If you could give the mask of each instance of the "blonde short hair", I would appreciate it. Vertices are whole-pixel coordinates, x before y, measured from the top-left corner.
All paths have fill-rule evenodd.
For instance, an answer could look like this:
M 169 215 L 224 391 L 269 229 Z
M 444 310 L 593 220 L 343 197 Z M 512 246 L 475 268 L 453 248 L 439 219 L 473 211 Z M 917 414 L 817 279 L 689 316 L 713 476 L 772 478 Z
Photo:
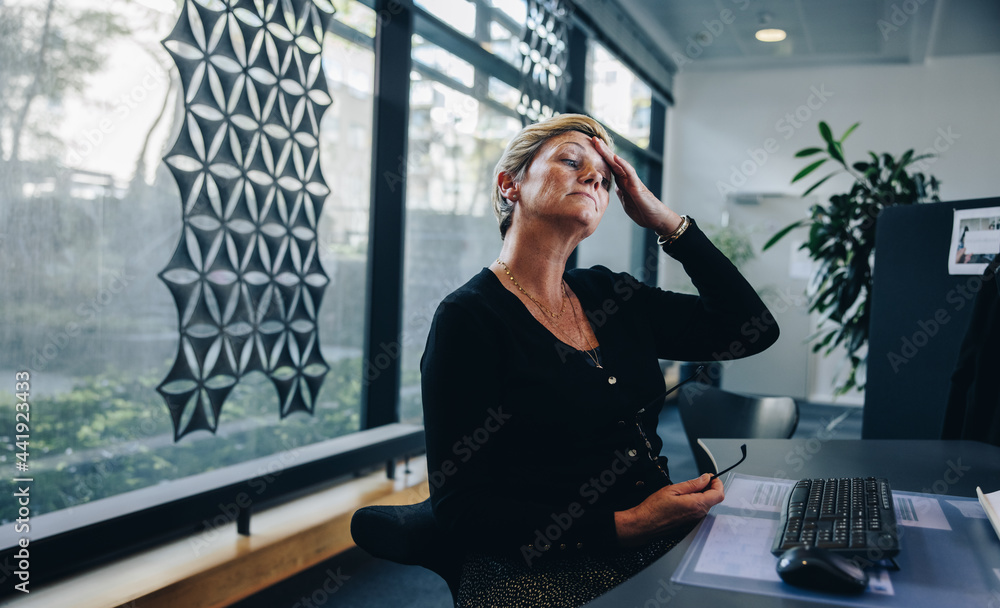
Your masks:
M 578 114 L 561 114 L 554 117 L 524 127 L 509 143 L 494 170 L 493 181 L 492 201 L 502 240 L 511 224 L 513 217 L 514 205 L 504 197 L 498 184 L 498 178 L 501 172 L 511 175 L 515 181 L 521 181 L 538 150 L 550 138 L 572 131 L 577 131 L 589 136 L 597 136 L 613 150 L 614 144 L 611 137 L 602 125 L 589 116 Z

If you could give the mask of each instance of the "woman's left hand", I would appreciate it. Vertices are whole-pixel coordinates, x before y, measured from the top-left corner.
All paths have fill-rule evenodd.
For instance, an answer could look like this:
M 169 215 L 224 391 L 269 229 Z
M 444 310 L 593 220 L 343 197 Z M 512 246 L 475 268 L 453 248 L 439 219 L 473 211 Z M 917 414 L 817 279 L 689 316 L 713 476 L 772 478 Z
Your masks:
M 616 193 L 626 213 L 635 223 L 644 228 L 652 229 L 659 234 L 669 234 L 676 230 L 682 222 L 681 217 L 652 194 L 639 178 L 634 168 L 620 156 L 613 154 L 605 142 L 598 137 L 591 137 L 594 146 L 605 161 L 615 177 L 616 183 Z

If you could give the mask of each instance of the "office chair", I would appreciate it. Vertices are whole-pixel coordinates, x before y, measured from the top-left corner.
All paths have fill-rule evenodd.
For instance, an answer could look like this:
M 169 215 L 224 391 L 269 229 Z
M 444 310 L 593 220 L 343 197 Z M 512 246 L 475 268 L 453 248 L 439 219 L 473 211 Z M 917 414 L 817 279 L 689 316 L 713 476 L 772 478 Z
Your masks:
M 695 383 L 681 387 L 677 402 L 682 423 L 700 473 L 718 473 L 718 468 L 711 454 L 702 442 L 702 438 L 791 438 L 797 426 L 799 417 L 797 401 L 789 397 L 757 397 L 740 395 L 702 384 Z
M 417 565 L 433 571 L 445 580 L 455 601 L 461 571 L 462 553 L 443 531 L 437 527 L 429 498 L 422 502 L 410 505 L 380 505 L 364 507 L 355 512 L 351 520 L 351 534 L 356 544 L 372 556 L 406 565 Z

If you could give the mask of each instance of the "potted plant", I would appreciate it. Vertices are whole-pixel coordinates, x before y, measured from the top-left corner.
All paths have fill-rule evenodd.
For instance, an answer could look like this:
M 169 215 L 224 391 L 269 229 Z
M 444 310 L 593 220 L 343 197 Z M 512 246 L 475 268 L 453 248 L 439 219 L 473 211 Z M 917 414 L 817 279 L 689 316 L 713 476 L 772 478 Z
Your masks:
M 818 341 L 812 347 L 813 353 L 824 349 L 827 356 L 839 345 L 847 351 L 850 367 L 845 379 L 835 389 L 835 394 L 843 394 L 854 388 L 863 389 L 864 383 L 858 379 L 858 371 L 865 365 L 869 330 L 872 269 L 877 218 L 882 209 L 890 206 L 939 201 L 937 179 L 918 172 L 909 173 L 907 167 L 929 155 L 914 155 L 912 148 L 897 158 L 887 153 L 879 155 L 869 151 L 869 160 L 847 164 L 842 143 L 861 123 L 855 123 L 838 139 L 834 138 L 828 125 L 821 121 L 818 128 L 825 146 L 804 148 L 794 155 L 799 158 L 820 156 L 797 173 L 791 181 L 795 184 L 831 160 L 837 168 L 805 190 L 803 198 L 834 176 L 845 172 L 854 179 L 849 191 L 831 196 L 827 205 L 817 204 L 812 206 L 809 217 L 797 221 L 777 232 L 763 247 L 765 251 L 794 229 L 809 226 L 808 238 L 802 246 L 818 264 L 809 289 L 810 311 L 819 313 L 823 320 L 820 330 L 811 338 Z

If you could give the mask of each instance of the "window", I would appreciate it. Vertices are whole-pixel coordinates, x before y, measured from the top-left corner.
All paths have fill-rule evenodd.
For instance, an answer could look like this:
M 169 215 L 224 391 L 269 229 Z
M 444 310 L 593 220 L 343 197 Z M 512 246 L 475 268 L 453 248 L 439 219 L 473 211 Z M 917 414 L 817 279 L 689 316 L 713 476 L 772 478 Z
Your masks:
M 650 140 L 650 125 L 652 98 L 652 92 L 649 86 L 599 42 L 590 41 L 588 47 L 587 76 L 587 94 L 586 107 L 591 114 L 618 133 L 626 137 L 641 148 L 648 148 Z
M 0 212 L 5 254 L 0 271 L 0 370 L 7 379 L 23 369 L 31 372 L 30 474 L 47 489 L 32 500 L 33 516 L 260 457 L 359 429 L 362 328 L 367 245 L 374 50 L 328 32 L 321 60 L 333 101 L 320 128 L 320 164 L 330 191 L 317 224 L 318 255 L 329 280 L 317 319 L 323 356 L 330 367 L 312 415 L 293 414 L 281 421 L 275 386 L 259 372 L 248 373 L 236 384 L 221 411 L 217 435 L 196 431 L 175 443 L 170 414 L 156 387 L 166 376 L 178 352 L 178 310 L 169 290 L 157 275 L 168 265 L 181 239 L 181 197 L 168 166 L 159 160 L 171 146 L 186 115 L 177 102 L 181 80 L 159 41 L 169 35 L 180 13 L 171 3 L 115 4 L 88 1 L 59 7 L 18 0 L 6 3 L 0 17 L 1 30 L 12 33 L 0 47 L 0 149 Z M 346 3 L 337 17 L 375 24 L 373 11 L 357 3 Z M 13 437 L 7 436 L 0 459 L 13 465 Z M 48 9 L 50 48 L 39 46 Z M 13 404 L 7 400 L 1 410 L 13 421 Z M 12 491 L 10 477 L 0 481 L 0 491 Z M 222 203 L 219 192 L 206 195 Z
M 509 139 L 520 129 L 521 123 L 513 111 L 462 92 L 421 72 L 422 66 L 418 58 L 433 56 L 448 64 L 462 66 L 469 64 L 422 40 L 413 42 L 414 72 L 411 84 L 409 142 L 407 165 L 406 222 L 404 283 L 402 378 L 400 397 L 401 421 L 418 423 L 422 418 L 419 394 L 419 362 L 433 315 L 440 301 L 449 293 L 463 284 L 492 260 L 501 243 L 490 200 L 492 171 Z
M 476 34 L 476 23 L 477 3 L 469 0 L 416 0 L 416 4 L 461 33 L 473 38 Z
M 527 11 L 525 0 L 416 0 L 417 5 L 459 32 L 479 43 L 482 48 L 514 65 L 520 65 L 521 59 L 520 45 Z
M 659 112 L 661 126 L 664 107 L 659 101 L 654 102 L 651 88 L 620 60 L 598 41 L 588 40 L 585 110 L 599 120 L 612 131 L 616 141 L 617 153 L 632 164 L 640 178 L 649 186 L 662 171 L 662 149 L 653 149 L 651 135 L 654 110 Z M 609 208 L 598 230 L 578 248 L 577 265 L 584 267 L 600 264 L 616 269 L 626 270 L 640 279 L 655 282 L 658 256 L 650 243 L 650 232 L 636 225 L 627 216 L 613 191 Z
M 414 36 L 412 44 L 412 61 L 425 69 L 430 68 L 437 71 L 441 75 L 453 80 L 463 87 L 471 88 L 474 86 L 475 70 L 472 64 L 448 52 L 434 44 L 427 41 L 420 36 Z

